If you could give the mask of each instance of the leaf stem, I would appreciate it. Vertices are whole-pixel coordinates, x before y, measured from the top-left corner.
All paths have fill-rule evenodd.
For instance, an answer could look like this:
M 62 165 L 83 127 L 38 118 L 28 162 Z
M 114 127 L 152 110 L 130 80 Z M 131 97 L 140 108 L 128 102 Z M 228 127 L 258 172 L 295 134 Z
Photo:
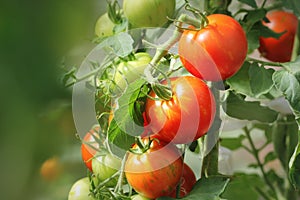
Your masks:
M 264 179 L 264 180 L 269 187 L 273 192 L 275 196 L 276 200 L 277 198 L 278 200 L 276 191 L 273 185 L 268 178 L 263 165 L 261 161 L 260 160 L 259 156 L 259 152 L 255 145 L 254 146 L 254 142 L 251 136 L 250 131 L 248 128 L 249 127 L 244 127 L 243 129 L 250 144 L 252 151 L 251 151 L 253 156 L 255 157 L 256 161 Z

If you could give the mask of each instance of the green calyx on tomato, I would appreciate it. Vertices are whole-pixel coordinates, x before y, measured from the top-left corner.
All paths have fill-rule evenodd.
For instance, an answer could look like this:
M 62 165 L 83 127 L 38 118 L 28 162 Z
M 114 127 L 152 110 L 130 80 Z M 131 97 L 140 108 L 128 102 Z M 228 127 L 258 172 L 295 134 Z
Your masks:
M 260 46 L 258 49 L 262 56 L 273 62 L 289 62 L 291 59 L 293 48 L 296 33 L 298 24 L 298 20 L 296 16 L 292 13 L 280 10 L 268 12 L 266 16 L 268 20 L 268 22 L 263 21 L 263 25 L 264 25 L 273 31 L 277 33 L 283 33 L 279 38 L 274 38 L 270 37 L 266 38 L 264 37 L 260 37 Z
M 116 185 L 118 180 L 118 176 L 116 176 L 116 173 L 120 170 L 121 166 L 121 160 L 115 156 L 111 154 L 107 154 L 102 156 L 98 156 L 94 159 L 92 161 L 92 168 L 94 176 L 94 182 L 96 185 L 101 184 L 106 185 L 104 186 L 112 187 Z
M 183 169 L 182 176 L 180 180 L 179 184 L 176 188 L 169 196 L 175 198 L 180 197 L 178 198 L 182 198 L 188 195 L 192 190 L 197 181 L 196 178 L 196 177 L 192 169 L 185 163 L 184 164 Z
M 122 60 L 116 67 L 116 71 L 113 78 L 115 85 L 115 89 L 113 90 L 117 93 L 122 92 L 126 89 L 127 85 L 133 82 L 139 78 L 144 74 L 144 71 L 147 66 L 150 62 L 152 58 L 148 53 L 144 52 L 139 52 L 135 54 L 134 53 L 133 59 L 127 60 Z
M 69 192 L 68 196 L 68 200 L 94 200 L 94 199 L 90 194 L 90 182 L 88 177 L 84 177 L 76 181 L 72 186 Z
M 208 16 L 207 15 L 208 24 L 199 30 L 192 27 L 184 31 L 179 41 L 178 51 L 182 64 L 190 73 L 199 78 L 210 81 L 222 81 L 234 75 L 241 67 L 246 57 L 248 49 L 248 45 L 246 35 L 240 24 L 233 18 L 227 15 L 221 14 L 213 14 Z
M 125 166 L 124 170 L 126 178 L 128 182 L 133 188 L 136 192 L 143 196 L 147 198 L 153 199 L 170 194 L 179 182 L 181 175 L 183 167 L 183 162 L 180 151 L 178 149 L 175 145 L 170 143 L 168 144 L 164 142 L 153 139 L 148 150 L 142 154 L 129 152 L 127 158 L 125 162 Z M 142 141 L 145 146 L 150 143 L 149 138 L 143 138 Z M 140 148 L 136 143 L 132 148 L 133 149 Z
M 214 97 L 210 89 L 205 82 L 198 78 L 193 76 L 184 76 L 180 77 L 174 77 L 170 79 L 171 85 L 171 89 L 173 94 L 170 100 L 159 99 L 153 90 L 148 96 L 153 97 L 146 100 L 145 111 L 149 129 L 151 129 L 154 137 L 159 139 L 160 141 L 171 142 L 177 144 L 184 144 L 189 143 L 205 135 L 211 126 L 215 117 L 216 107 Z M 165 80 L 162 84 L 166 84 Z
M 140 1 L 132 0 L 124 0 L 123 3 L 123 7 L 124 13 L 128 20 L 135 28 L 148 27 L 158 27 L 163 26 L 168 20 L 168 16 L 169 18 L 173 17 L 175 10 L 176 1 L 174 0 L 138 0 Z

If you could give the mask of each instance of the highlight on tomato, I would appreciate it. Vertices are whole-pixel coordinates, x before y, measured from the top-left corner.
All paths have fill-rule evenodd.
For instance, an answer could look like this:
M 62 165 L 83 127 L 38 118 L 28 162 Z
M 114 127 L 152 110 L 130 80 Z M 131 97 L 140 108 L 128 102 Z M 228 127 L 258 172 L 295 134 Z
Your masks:
M 125 175 L 128 182 L 136 192 L 142 196 L 147 198 L 154 199 L 162 196 L 166 196 L 171 193 L 176 186 L 180 180 L 183 167 L 183 162 L 180 151 L 178 149 L 175 145 L 170 143 L 168 144 L 162 141 L 152 138 L 145 138 L 137 141 L 132 148 L 126 160 L 125 165 Z
M 99 138 L 98 132 L 99 130 L 99 126 L 96 126 L 88 132 L 86 134 L 83 139 L 83 141 L 81 145 L 81 153 L 82 159 L 84 162 L 87 168 L 92 172 L 92 159 L 94 158 L 98 148 L 99 148 L 99 144 L 95 139 L 95 138 Z
M 293 13 L 281 10 L 274 10 L 276 11 L 271 11 L 266 14 L 268 21 L 264 21 L 261 23 L 273 31 L 277 33 L 283 33 L 278 39 L 271 37 L 266 38 L 264 37 L 260 37 L 260 46 L 258 49 L 262 56 L 273 62 L 289 62 L 291 59 L 293 48 L 296 33 L 298 25 L 298 19 Z
M 145 108 L 146 116 L 149 128 L 154 134 L 154 136 L 160 140 L 177 144 L 184 144 L 189 143 L 201 137 L 207 133 L 213 122 L 215 116 L 216 108 L 215 99 L 210 89 L 204 81 L 194 76 L 182 76 L 180 77 L 174 77 L 170 79 L 172 94 L 172 98 L 168 100 L 159 99 L 159 98 L 154 91 L 150 92 L 149 96 L 153 97 L 147 99 Z M 161 83 L 167 85 L 167 80 Z
M 213 14 L 208 16 L 207 15 L 208 24 L 199 30 L 191 26 L 184 31 L 179 41 L 178 52 L 181 61 L 183 65 L 190 73 L 199 78 L 210 81 L 221 81 L 227 79 L 235 74 L 241 67 L 246 57 L 248 49 L 248 45 L 246 35 L 240 24 L 233 18 L 227 15 L 221 14 Z
M 90 194 L 90 182 L 88 177 L 84 177 L 76 181 L 72 186 L 69 192 L 68 196 L 68 200 L 94 200 L 94 199 Z

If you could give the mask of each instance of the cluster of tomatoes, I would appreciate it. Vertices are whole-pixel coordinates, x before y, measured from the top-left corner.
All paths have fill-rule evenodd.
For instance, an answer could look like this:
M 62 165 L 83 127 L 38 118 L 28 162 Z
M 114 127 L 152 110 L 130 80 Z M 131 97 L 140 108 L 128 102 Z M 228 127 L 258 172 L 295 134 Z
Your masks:
M 155 199 L 162 196 L 183 197 L 191 191 L 196 181 L 195 174 L 189 166 L 184 163 L 182 153 L 176 145 L 181 144 L 188 144 L 205 135 L 212 126 L 215 117 L 217 100 L 206 82 L 220 82 L 229 78 L 238 72 L 245 60 L 248 49 L 246 34 L 240 24 L 232 17 L 222 14 L 208 15 L 201 28 L 193 26 L 183 29 L 178 44 L 178 54 L 183 67 L 191 74 L 167 78 L 159 83 L 170 88 L 171 94 L 170 99 L 161 99 L 154 90 L 150 91 L 145 102 L 144 113 L 145 131 L 136 141 L 126 155 L 122 160 L 108 151 L 100 150 L 104 141 L 98 133 L 99 127 L 97 126 L 87 133 L 83 140 L 81 151 L 83 160 L 92 175 L 90 179 L 85 178 L 74 184 L 69 195 L 69 200 L 90 199 L 95 198 L 87 195 L 93 189 L 101 189 L 101 187 L 114 187 L 124 180 L 120 179 L 124 171 L 125 177 L 125 182 L 131 186 L 136 195 L 132 195 L 130 199 Z M 124 14 L 133 27 L 159 27 L 167 23 L 167 17 L 172 17 L 175 10 L 175 0 L 169 0 L 151 1 L 142 1 L 124 0 L 123 5 Z M 146 52 L 134 53 L 135 59 L 119 63 L 117 72 L 114 77 L 119 90 L 126 89 L 127 84 L 136 80 L 151 61 L 152 57 Z M 96 31 L 97 36 L 112 35 L 112 29 L 107 30 L 108 25 L 114 22 L 104 23 L 102 19 L 109 19 L 107 13 L 97 20 Z M 280 56 L 268 54 L 267 39 L 262 38 L 260 50 L 266 57 L 272 59 Z M 77 195 L 78 188 L 86 191 Z M 285 55 L 285 60 L 290 59 L 290 55 Z M 126 75 L 126 81 L 122 78 Z M 105 31 L 102 24 L 105 24 Z

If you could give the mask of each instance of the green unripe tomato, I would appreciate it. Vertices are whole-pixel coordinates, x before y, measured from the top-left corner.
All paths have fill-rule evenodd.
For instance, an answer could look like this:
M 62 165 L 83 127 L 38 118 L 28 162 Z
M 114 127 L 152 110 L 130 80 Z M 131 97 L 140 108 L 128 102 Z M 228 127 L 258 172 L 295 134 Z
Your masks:
M 89 197 L 90 189 L 90 185 L 89 178 L 87 177 L 80 179 L 73 184 L 69 192 L 68 196 L 68 200 L 94 200 L 94 198 L 90 196 Z
M 150 199 L 142 196 L 138 194 L 131 196 L 131 200 L 150 200 Z
M 97 19 L 95 26 L 95 35 L 99 37 L 105 37 L 112 36 L 113 34 L 113 29 L 115 25 L 109 18 L 108 15 L 108 13 L 106 13 L 102 15 Z
M 129 22 L 133 25 L 133 27 L 139 28 L 144 27 L 159 27 L 163 25 L 168 21 L 168 17 L 172 18 L 174 13 L 176 1 L 174 0 L 124 0 L 123 3 L 123 8 L 125 16 L 127 17 Z
M 115 92 L 124 91 L 128 84 L 132 83 L 133 82 L 142 76 L 146 67 L 150 62 L 152 58 L 151 57 L 148 53 L 143 52 L 139 52 L 134 55 L 135 56 L 135 60 L 131 60 L 126 62 L 122 61 L 117 67 L 117 70 L 115 75 L 114 80 L 117 86 L 116 85 Z
M 104 156 L 100 156 L 92 160 L 92 166 L 93 172 L 95 176 L 93 180 L 94 180 L 95 184 L 97 185 L 102 182 L 109 178 L 117 172 L 121 167 L 121 160 L 118 158 L 110 154 L 108 154 Z M 118 176 L 108 181 L 105 185 L 109 187 L 112 187 L 116 185 L 118 180 Z

